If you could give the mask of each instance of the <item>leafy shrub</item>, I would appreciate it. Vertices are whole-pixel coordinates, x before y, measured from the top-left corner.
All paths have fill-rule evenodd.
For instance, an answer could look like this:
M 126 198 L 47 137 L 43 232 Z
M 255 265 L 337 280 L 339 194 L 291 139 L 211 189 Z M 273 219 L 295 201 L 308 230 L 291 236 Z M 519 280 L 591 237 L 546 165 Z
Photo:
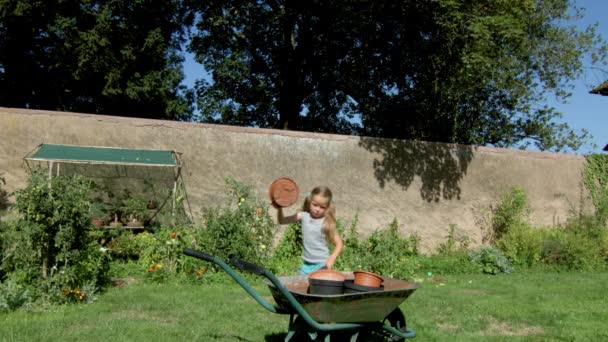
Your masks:
M 583 172 L 583 181 L 587 190 L 589 192 L 596 211 L 595 216 L 604 228 L 608 221 L 608 156 L 599 154 L 586 155 L 586 163 Z
M 3 187 L 6 183 L 4 178 L 0 176 L 0 215 L 6 210 L 8 209 L 9 205 L 8 195 L 7 191 L 3 189 Z
M 337 261 L 336 268 L 350 270 L 361 269 L 393 277 L 399 277 L 410 276 L 411 273 L 409 269 L 402 267 L 409 257 L 417 256 L 419 252 L 420 237 L 414 234 L 407 237 L 402 237 L 398 229 L 398 223 L 395 219 L 386 229 L 375 230 L 372 234 L 362 241 L 359 240 L 356 229 L 357 220 L 355 220 L 344 237 L 345 243 L 344 251 Z
M 281 275 L 296 274 L 302 261 L 301 257 L 302 251 L 302 241 L 301 230 L 297 224 L 289 224 L 281 239 L 273 251 L 269 262 L 267 266 L 273 273 Z
M 456 231 L 457 225 L 451 223 L 448 234 L 446 237 L 446 241 L 441 243 L 440 244 L 437 249 L 438 254 L 448 255 L 459 254 L 463 252 L 467 251 L 470 244 L 470 239 L 466 236 L 456 237 Z
M 11 280 L 4 283 L 0 283 L 0 312 L 5 312 L 12 311 L 20 307 L 27 302 L 30 298 L 29 294 L 30 294 L 29 290 L 26 287 L 22 286 Z
M 387 274 L 393 274 L 395 267 L 403 257 L 417 255 L 420 241 L 418 236 L 413 235 L 407 238 L 402 238 L 399 233 L 397 220 L 394 220 L 387 229 L 379 230 L 374 231 L 367 239 L 364 245 L 367 252 L 366 257 L 367 264 L 372 272 Z
M 525 190 L 519 187 L 513 187 L 509 192 L 504 194 L 496 207 L 492 209 L 491 229 L 489 242 L 493 242 L 499 239 L 511 229 L 511 228 L 525 224 L 530 210 Z
M 602 265 L 604 261 L 601 256 L 601 241 L 594 240 L 583 234 L 559 228 L 555 228 L 547 231 L 547 235 L 543 242 L 541 256 L 543 261 L 548 264 L 562 266 L 570 270 L 585 270 L 597 268 Z
M 226 181 L 228 192 L 231 196 L 228 206 L 208 209 L 203 215 L 203 225 L 197 240 L 204 251 L 212 255 L 228 260 L 235 257 L 258 263 L 265 261 L 269 258 L 273 241 L 274 223 L 268 212 L 268 205 L 266 201 L 261 201 L 255 198 L 252 193 L 252 187 L 238 182 L 228 177 Z
M 545 235 L 544 230 L 539 229 L 535 229 L 526 224 L 518 224 L 514 226 L 495 243 L 496 246 L 503 251 L 508 258 L 512 261 L 514 265 L 521 267 L 532 267 L 541 261 L 543 240 Z
M 491 246 L 483 246 L 474 250 L 469 253 L 469 258 L 472 263 L 478 266 L 479 270 L 484 273 L 490 274 L 507 273 L 511 273 L 513 269 L 511 263 L 501 250 Z
M 107 281 L 106 273 L 108 268 L 109 257 L 100 251 L 90 234 L 89 202 L 88 197 L 92 182 L 80 176 L 66 177 L 56 177 L 49 181 L 45 173 L 40 170 L 34 170 L 25 188 L 16 192 L 16 208 L 21 218 L 10 224 L 10 228 L 2 231 L 3 248 L 4 254 L 1 267 L 7 278 L 32 290 L 32 295 L 47 296 L 51 301 L 60 302 L 65 300 L 64 290 L 89 288 L 89 295 L 101 288 Z

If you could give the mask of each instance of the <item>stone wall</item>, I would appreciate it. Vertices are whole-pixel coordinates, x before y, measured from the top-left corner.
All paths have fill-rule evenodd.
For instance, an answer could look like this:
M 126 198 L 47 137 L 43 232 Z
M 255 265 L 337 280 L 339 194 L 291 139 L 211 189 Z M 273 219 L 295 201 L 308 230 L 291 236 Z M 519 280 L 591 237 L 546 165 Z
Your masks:
M 327 185 L 333 190 L 339 218 L 350 222 L 358 212 L 360 232 L 369 232 L 386 226 L 396 217 L 404 234 L 417 231 L 426 250 L 445 240 L 450 224 L 456 224 L 459 232 L 479 241 L 481 236 L 479 220 L 491 205 L 496 204 L 502 194 L 514 186 L 521 186 L 527 190 L 532 209 L 531 221 L 538 225 L 548 225 L 564 221 L 573 213 L 587 206 L 581 181 L 584 156 L 492 148 L 285 131 L 59 112 L 0 108 L 0 174 L 6 179 L 8 192 L 23 187 L 28 174 L 22 158 L 42 143 L 174 150 L 181 152 L 185 167 L 184 177 L 190 202 L 195 213 L 202 208 L 223 203 L 225 194 L 225 177 L 231 176 L 239 181 L 255 186 L 260 196 L 265 197 L 270 183 L 277 177 L 290 177 L 298 183 L 304 193 L 316 185 Z

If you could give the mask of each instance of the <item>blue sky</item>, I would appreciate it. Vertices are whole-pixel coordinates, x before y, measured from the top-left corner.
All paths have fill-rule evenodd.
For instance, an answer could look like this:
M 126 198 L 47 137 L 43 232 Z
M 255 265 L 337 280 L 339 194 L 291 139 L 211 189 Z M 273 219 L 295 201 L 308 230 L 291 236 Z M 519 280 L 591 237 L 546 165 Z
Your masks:
M 602 96 L 595 94 L 589 94 L 589 91 L 596 87 L 608 79 L 608 65 L 599 66 L 603 71 L 592 68 L 587 63 L 585 71 L 580 78 L 572 83 L 575 87 L 572 92 L 573 95 L 568 100 L 566 104 L 558 104 L 554 102 L 548 103 L 553 105 L 564 114 L 563 121 L 567 123 L 573 128 L 578 130 L 583 129 L 587 129 L 593 136 L 592 142 L 598 147 L 594 147 L 589 144 L 582 146 L 577 154 L 599 153 L 608 142 L 608 96 Z M 598 31 L 604 39 L 608 39 L 608 1 L 604 0 L 576 0 L 577 5 L 586 9 L 584 18 L 579 25 L 586 26 L 596 22 L 599 24 Z
M 576 154 L 599 153 L 608 142 L 608 97 L 589 93 L 589 91 L 608 79 L 608 65 L 592 66 L 587 63 L 584 71 L 580 78 L 572 82 L 572 96 L 564 103 L 559 103 L 553 99 L 549 99 L 547 104 L 553 106 L 563 113 L 561 121 L 566 123 L 575 130 L 587 129 L 592 136 L 590 143 L 583 145 Z M 608 41 L 608 0 L 575 0 L 576 6 L 586 8 L 584 18 L 575 24 L 585 27 L 593 23 L 599 23 L 598 32 Z M 186 54 L 186 60 L 184 64 L 185 79 L 183 83 L 191 88 L 195 80 L 206 76 L 202 67 L 192 60 L 192 54 Z

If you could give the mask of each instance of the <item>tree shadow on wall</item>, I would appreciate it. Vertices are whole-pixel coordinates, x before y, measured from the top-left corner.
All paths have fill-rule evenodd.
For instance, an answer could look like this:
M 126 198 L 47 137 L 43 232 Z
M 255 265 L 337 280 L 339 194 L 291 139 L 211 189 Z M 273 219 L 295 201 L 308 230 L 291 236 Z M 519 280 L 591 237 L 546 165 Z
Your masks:
M 384 188 L 388 182 L 393 181 L 407 191 L 417 175 L 420 179 L 422 184 L 420 191 L 421 197 L 429 202 L 437 202 L 443 199 L 460 199 L 461 189 L 459 184 L 466 173 L 469 164 L 473 157 L 474 147 L 464 145 L 385 139 L 362 137 L 359 145 L 369 151 L 379 155 L 373 162 L 375 176 L 380 186 Z

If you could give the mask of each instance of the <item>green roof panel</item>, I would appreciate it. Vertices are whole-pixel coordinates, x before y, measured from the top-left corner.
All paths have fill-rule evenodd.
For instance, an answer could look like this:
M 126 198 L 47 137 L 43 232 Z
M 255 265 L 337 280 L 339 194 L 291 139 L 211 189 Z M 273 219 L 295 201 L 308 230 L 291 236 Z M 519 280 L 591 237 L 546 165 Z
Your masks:
M 36 160 L 46 160 L 81 163 L 129 164 L 150 165 L 163 166 L 176 166 L 177 164 L 173 156 L 173 151 L 165 150 L 154 150 L 132 149 L 120 148 L 79 146 L 66 145 L 42 144 L 36 152 L 30 157 L 25 159 Z

